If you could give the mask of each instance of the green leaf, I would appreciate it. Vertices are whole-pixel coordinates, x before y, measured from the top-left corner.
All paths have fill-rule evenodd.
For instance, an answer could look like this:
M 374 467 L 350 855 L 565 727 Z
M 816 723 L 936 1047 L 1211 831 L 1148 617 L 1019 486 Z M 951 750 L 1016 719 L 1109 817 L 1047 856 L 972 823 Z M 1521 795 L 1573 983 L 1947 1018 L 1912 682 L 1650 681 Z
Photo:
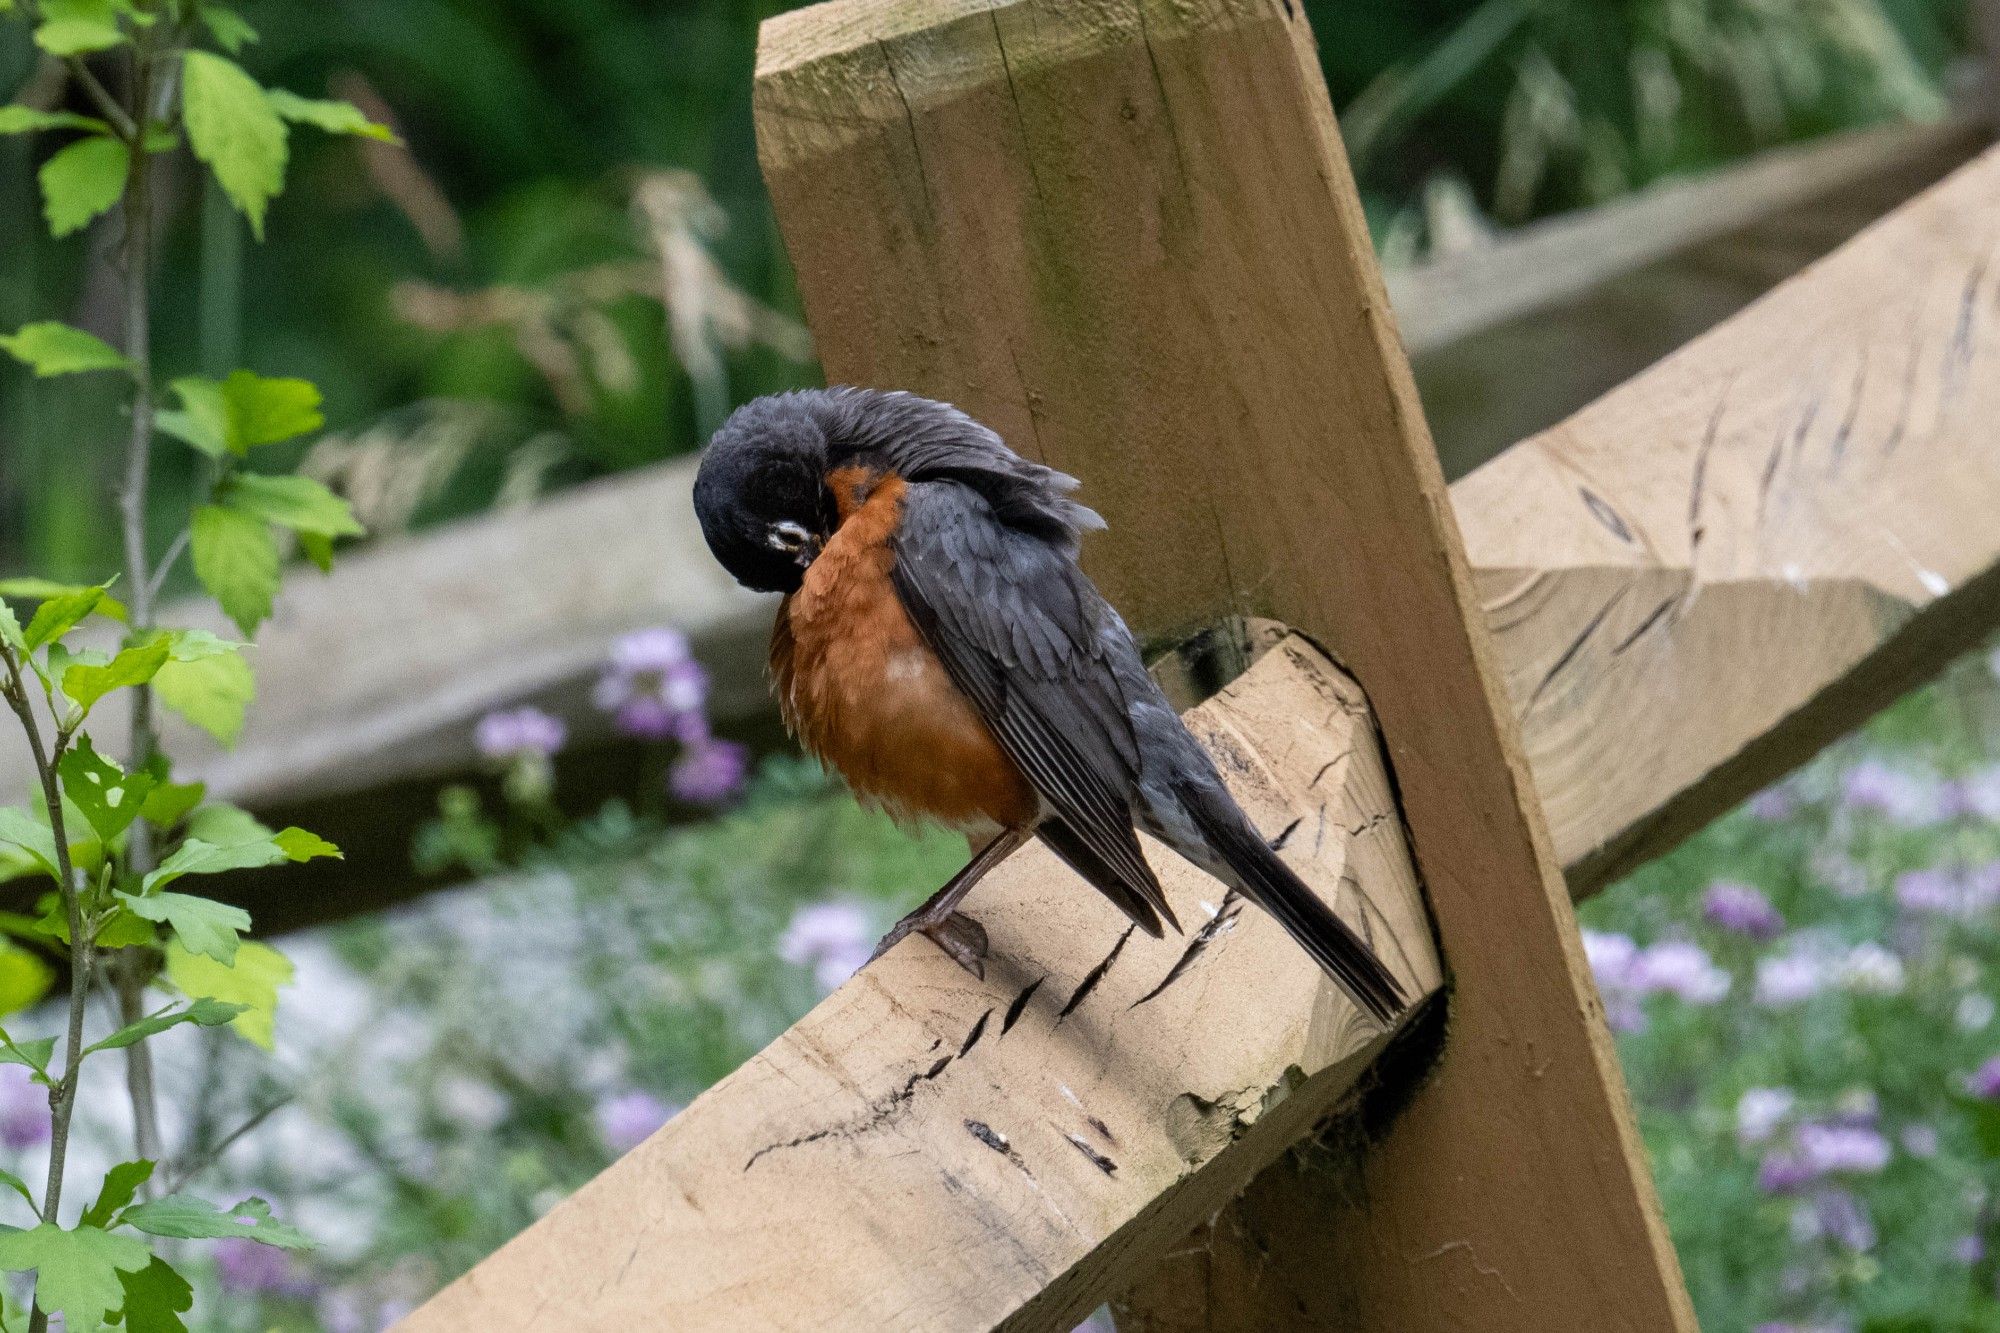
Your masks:
M 124 1294 L 118 1273 L 145 1269 L 153 1259 L 146 1245 L 135 1238 L 88 1226 L 69 1231 L 45 1221 L 31 1229 L 0 1236 L 0 1268 L 11 1271 L 36 1270 L 35 1297 L 43 1311 L 63 1314 L 66 1328 L 95 1328 L 122 1302 Z
M 273 831 L 245 810 L 225 802 L 214 802 L 202 807 L 189 823 L 187 836 L 218 847 L 234 847 L 248 844 L 269 842 L 274 836 Z
M 344 859 L 343 855 L 336 845 L 302 828 L 291 826 L 273 836 L 272 841 L 290 862 L 298 863 L 324 857 Z
M 147 920 L 169 925 L 187 949 L 226 964 L 233 962 L 239 945 L 240 932 L 250 929 L 251 917 L 242 908 L 198 896 L 169 892 L 142 896 L 120 893 L 120 899 L 133 914 Z
M 146 875 L 142 883 L 142 894 L 149 895 L 186 875 L 223 873 L 232 870 L 270 866 L 287 858 L 271 839 L 227 845 L 216 845 L 190 836 L 154 871 Z
M 73 129 L 105 134 L 110 133 L 110 126 L 101 120 L 68 112 L 51 112 L 20 105 L 0 106 L 0 135 L 8 135 L 60 129 Z
M 123 43 L 127 39 L 117 23 L 118 6 L 108 0 L 44 0 L 41 7 L 43 20 L 33 33 L 36 44 L 53 56 L 63 58 L 105 50 Z
M 324 424 L 321 391 L 308 380 L 291 377 L 264 377 L 245 370 L 234 371 L 222 383 L 222 392 L 231 412 L 232 444 L 238 454 L 254 447 L 277 443 L 320 429 Z
M 0 336 L 0 348 L 30 367 L 39 378 L 102 370 L 131 370 L 132 362 L 94 335 L 59 322 L 46 321 L 26 325 L 12 335 Z
M 123 649 L 106 666 L 72 665 L 61 676 L 63 692 L 79 707 L 87 712 L 106 695 L 119 689 L 139 686 L 151 681 L 171 655 L 171 641 L 164 638 L 157 638 L 140 646 Z
M 192 1195 L 176 1194 L 127 1208 L 119 1222 L 157 1236 L 193 1239 L 244 1237 L 287 1250 L 312 1248 L 312 1242 L 296 1229 L 271 1219 L 269 1206 L 259 1199 L 246 1200 L 228 1212 Z
M 116 204 L 124 193 L 130 166 L 130 154 L 124 142 L 107 136 L 91 136 L 66 146 L 43 164 L 38 176 L 44 199 L 44 215 L 52 235 L 59 238 L 77 231 Z
M 0 1016 L 10 1016 L 34 1006 L 47 996 L 55 981 L 55 971 L 37 953 L 9 944 L 0 949 Z
M 255 236 L 261 241 L 267 204 L 282 191 L 288 155 L 287 128 L 259 84 L 236 64 L 221 55 L 190 49 L 183 58 L 184 120 L 194 155 L 210 166 L 225 193 L 245 215 Z
M 0 1170 L 0 1185 L 15 1191 L 39 1217 L 40 1205 L 24 1181 L 17 1175 L 10 1171 Z
M 178 1316 L 192 1308 L 193 1294 L 191 1286 L 167 1262 L 156 1255 L 147 1267 L 137 1272 L 121 1271 L 119 1275 L 125 1294 L 123 1320 L 126 1333 L 187 1333 L 187 1326 Z
M 40 868 L 60 884 L 60 873 L 53 832 L 48 826 L 32 818 L 27 812 L 16 807 L 0 807 L 0 843 L 16 847 L 31 857 Z
M 10 579 L 0 579 L 0 598 L 11 598 L 38 602 L 61 596 L 89 591 L 85 586 L 32 577 L 18 577 Z M 122 603 L 105 592 L 95 609 L 95 613 L 123 622 L 128 619 L 128 610 Z M 100 585 L 100 591 L 111 585 Z
M 174 380 L 171 386 L 182 403 L 181 411 L 156 413 L 156 426 L 211 457 L 222 458 L 226 452 L 244 456 L 250 448 L 280 442 L 318 429 L 324 424 L 319 390 L 309 380 L 261 376 L 240 369 L 222 381 L 192 376 Z
M 233 745 L 241 732 L 248 706 L 255 696 L 255 679 L 248 662 L 232 649 L 217 655 L 182 660 L 177 649 L 176 659 L 164 664 L 152 684 L 159 702 L 210 734 L 225 747 Z
M 192 558 L 197 577 L 247 637 L 268 617 L 280 583 L 279 550 L 267 524 L 254 516 L 214 505 L 197 508 L 192 521 Z
M 325 574 L 331 571 L 333 560 L 333 545 L 331 539 L 323 535 L 310 532 L 299 532 L 298 537 L 301 553 Z
M 141 807 L 142 816 L 157 829 L 164 831 L 174 828 L 202 801 L 206 792 L 206 785 L 200 782 L 181 784 L 163 780 L 155 773 L 155 786 Z M 156 677 L 154 684 L 156 692 L 165 701 L 160 677 Z
M 48 1068 L 56 1042 L 55 1036 L 38 1039 L 0 1043 L 0 1064 L 12 1064 L 21 1065 L 35 1071 L 46 1079 L 48 1075 Z
M 209 998 L 195 1000 L 187 1009 L 164 1011 L 141 1019 L 84 1049 L 84 1056 L 104 1050 L 125 1048 L 179 1025 L 190 1023 L 205 1027 L 216 1027 L 230 1022 L 244 1010 L 243 1006 Z
M 308 99 L 284 90 L 267 90 L 267 96 L 274 110 L 286 120 L 310 125 L 328 133 L 354 135 L 394 144 L 402 142 L 388 127 L 371 121 L 359 108 L 346 101 Z
M 289 529 L 329 537 L 362 535 L 364 530 L 347 503 L 314 479 L 293 475 L 277 476 L 241 473 L 231 478 L 219 497 L 224 504 Z
M 244 19 L 234 12 L 213 3 L 204 3 L 200 16 L 220 47 L 232 55 L 239 53 L 243 46 L 257 42 L 260 36 Z
M 156 925 L 137 916 L 121 906 L 114 910 L 108 919 L 100 923 L 96 937 L 96 946 L 101 949 L 110 949 L 140 946 L 154 947 L 160 940 Z M 59 937 L 66 937 L 66 928 Z
M 166 948 L 166 971 L 169 979 L 186 994 L 246 1006 L 245 1011 L 237 1016 L 231 1025 L 243 1038 L 268 1051 L 272 1048 L 278 991 L 293 980 L 293 966 L 280 951 L 259 941 L 247 940 L 240 943 L 234 965 L 226 966 L 210 958 L 195 954 L 171 940 Z
M 236 652 L 247 645 L 240 642 L 226 640 L 206 629 L 179 629 L 175 630 L 159 630 L 154 633 L 167 637 L 171 644 L 171 660 L 184 663 L 196 662 Z
M 86 587 L 58 594 L 42 601 L 24 633 L 25 646 L 31 650 L 59 640 L 94 611 L 99 610 L 105 591 L 104 587 Z
M 81 1225 L 106 1229 L 115 1214 L 129 1205 L 136 1196 L 138 1188 L 152 1177 L 156 1163 L 141 1159 L 114 1165 L 108 1172 L 95 1202 L 80 1216 Z
M 156 783 L 146 772 L 128 773 L 96 751 L 88 735 L 78 735 L 73 749 L 64 755 L 58 767 L 64 790 L 102 840 L 108 843 L 125 831 L 140 814 L 144 802 Z M 71 668 L 72 673 L 87 668 Z
M 24 654 L 26 650 L 22 628 L 12 609 L 4 600 L 0 600 L 0 642 L 12 649 L 18 654 Z
M 229 407 L 220 381 L 190 375 L 174 380 L 170 386 L 183 405 L 180 412 L 162 411 L 156 414 L 156 427 L 211 457 L 220 458 L 231 452 L 242 452 L 233 445 Z

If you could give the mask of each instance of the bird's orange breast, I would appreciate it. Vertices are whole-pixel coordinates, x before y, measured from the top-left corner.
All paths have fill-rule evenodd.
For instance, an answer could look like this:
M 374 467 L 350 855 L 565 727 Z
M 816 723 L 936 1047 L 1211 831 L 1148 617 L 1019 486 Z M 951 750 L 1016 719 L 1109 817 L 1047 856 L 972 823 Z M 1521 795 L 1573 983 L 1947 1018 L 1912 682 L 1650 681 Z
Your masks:
M 1039 810 L 1036 795 L 912 624 L 893 586 L 891 540 L 900 522 L 906 486 L 900 478 L 848 467 L 829 476 L 842 523 L 807 571 L 802 586 L 782 603 L 772 643 L 771 668 L 785 722 L 805 747 L 840 771 L 856 793 L 901 817 L 927 817 L 969 832 L 1030 824 Z

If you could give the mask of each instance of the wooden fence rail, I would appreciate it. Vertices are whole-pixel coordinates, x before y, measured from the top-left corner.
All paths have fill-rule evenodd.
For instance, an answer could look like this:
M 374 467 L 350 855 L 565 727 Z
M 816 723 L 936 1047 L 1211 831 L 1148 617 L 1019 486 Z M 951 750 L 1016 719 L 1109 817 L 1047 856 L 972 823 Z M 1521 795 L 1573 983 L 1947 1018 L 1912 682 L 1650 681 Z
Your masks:
M 1442 493 L 1393 336 L 1302 21 L 1280 0 L 1058 5 L 1052 0 L 844 0 L 767 24 L 758 93 L 763 159 L 831 374 L 952 396 L 1046 459 L 1082 471 L 1114 527 L 1088 551 L 1095 572 L 1142 630 L 1166 634 L 1241 611 L 1276 612 L 1329 648 L 1352 679 L 1293 639 L 1193 717 L 1266 825 L 1296 824 L 1286 852 L 1427 991 L 1437 979 L 1409 893 L 1407 837 L 1455 986 L 1440 1066 L 1378 1142 L 1342 1148 L 1334 1171 L 1265 1170 L 1236 1204 L 1221 1203 L 1354 1086 L 1381 1042 L 1248 918 L 1214 932 L 1177 975 L 1178 947 L 1122 939 L 1050 864 L 1023 857 L 973 902 L 1007 965 L 981 986 L 909 943 L 838 991 L 771 1049 L 411 1319 L 411 1329 L 526 1328 L 556 1309 L 568 1327 L 1057 1328 L 1109 1293 L 1135 1329 L 1691 1327 L 1569 916 L 1548 894 L 1558 862 L 1576 893 L 1647 857 L 1947 661 L 2000 620 L 2000 454 L 1995 445 L 2000 156 L 1986 157 L 1673 357 Z M 1362 690 L 1381 726 L 1393 811 L 1358 704 Z M 1195 902 L 1203 881 L 1180 873 L 1169 890 Z

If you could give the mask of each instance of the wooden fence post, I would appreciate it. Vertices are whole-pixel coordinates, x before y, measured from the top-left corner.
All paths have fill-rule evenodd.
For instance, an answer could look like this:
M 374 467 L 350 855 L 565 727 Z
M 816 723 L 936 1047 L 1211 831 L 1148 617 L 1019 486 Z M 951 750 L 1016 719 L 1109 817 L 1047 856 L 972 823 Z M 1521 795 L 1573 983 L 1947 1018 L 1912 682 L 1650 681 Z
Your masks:
M 1024 450 L 1080 475 L 1113 529 L 1088 552 L 1093 571 L 1142 633 L 1171 633 L 1238 612 L 1271 615 L 1313 634 L 1360 680 L 1379 718 L 1455 988 L 1441 1068 L 1361 1164 L 1332 1230 L 1285 1240 L 1310 1247 L 1328 1299 L 1310 1318 L 1366 1329 L 1691 1329 L 1694 1324 L 1491 653 L 1444 488 L 1396 336 L 1306 25 L 1289 0 L 1135 0 L 1084 6 L 1052 0 L 842 0 L 778 18 L 766 26 L 756 95 L 762 158 L 830 379 L 909 388 L 960 402 Z

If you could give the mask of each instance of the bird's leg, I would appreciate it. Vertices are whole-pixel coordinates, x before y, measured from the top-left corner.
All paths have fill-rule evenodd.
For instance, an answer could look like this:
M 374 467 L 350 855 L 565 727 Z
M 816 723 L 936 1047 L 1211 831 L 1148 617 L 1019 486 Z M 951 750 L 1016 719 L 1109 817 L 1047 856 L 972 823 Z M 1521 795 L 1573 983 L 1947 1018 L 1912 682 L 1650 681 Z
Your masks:
M 1027 840 L 1032 831 L 1024 827 L 1004 830 L 976 854 L 973 859 L 918 909 L 901 920 L 879 943 L 870 959 L 878 958 L 912 932 L 924 934 L 971 974 L 983 980 L 983 963 L 987 950 L 986 932 L 978 923 L 956 911 L 957 906 L 980 880 Z

